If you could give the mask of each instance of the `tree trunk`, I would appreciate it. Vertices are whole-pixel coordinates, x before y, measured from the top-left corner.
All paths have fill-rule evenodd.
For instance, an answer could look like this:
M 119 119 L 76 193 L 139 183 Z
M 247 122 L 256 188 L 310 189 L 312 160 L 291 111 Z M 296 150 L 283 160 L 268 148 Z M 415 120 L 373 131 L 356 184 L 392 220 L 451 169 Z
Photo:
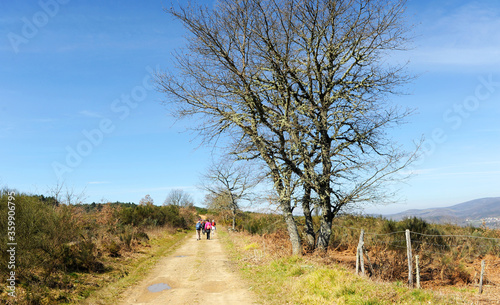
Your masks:
M 331 231 L 332 223 L 334 215 L 331 210 L 331 206 L 330 197 L 322 194 L 320 196 L 322 211 L 322 215 L 320 223 L 320 227 L 318 237 L 317 248 L 325 252 L 327 251 L 331 235 Z
M 316 236 L 314 230 L 313 222 L 312 217 L 312 212 L 310 204 L 311 196 L 311 188 L 308 186 L 304 186 L 304 195 L 302 199 L 302 206 L 305 219 L 305 237 L 307 245 L 308 250 L 314 250 L 316 245 Z
M 266 154 L 267 151 L 263 150 L 261 153 L 267 163 L 271 169 L 271 175 L 274 183 L 275 189 L 279 197 L 278 202 L 286 223 L 290 241 L 292 246 L 292 254 L 300 256 L 302 255 L 302 248 L 300 235 L 298 231 L 297 225 L 293 217 L 291 203 L 291 195 L 293 191 L 291 180 L 292 174 L 291 170 L 280 170 L 275 161 L 271 156 Z
M 331 239 L 331 229 L 332 221 L 329 217 L 325 217 L 325 215 L 324 214 L 321 220 L 320 227 L 318 238 L 317 248 L 324 252 L 326 252 L 328 248 L 330 237 Z
M 233 214 L 232 219 L 232 229 L 234 232 L 235 228 L 235 224 L 237 211 L 236 209 L 233 209 L 232 214 Z
M 294 218 L 293 217 L 291 208 L 290 210 L 290 205 L 285 203 L 281 203 L 281 205 L 287 228 L 292 247 L 292 255 L 302 256 L 302 248 L 300 235 Z

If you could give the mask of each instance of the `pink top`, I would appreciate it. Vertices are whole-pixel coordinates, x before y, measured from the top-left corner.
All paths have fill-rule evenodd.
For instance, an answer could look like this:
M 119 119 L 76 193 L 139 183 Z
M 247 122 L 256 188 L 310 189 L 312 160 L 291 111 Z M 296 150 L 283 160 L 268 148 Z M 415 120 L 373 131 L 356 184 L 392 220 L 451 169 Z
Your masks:
M 207 222 L 205 225 L 205 230 L 210 230 L 212 226 L 211 226 L 210 222 Z

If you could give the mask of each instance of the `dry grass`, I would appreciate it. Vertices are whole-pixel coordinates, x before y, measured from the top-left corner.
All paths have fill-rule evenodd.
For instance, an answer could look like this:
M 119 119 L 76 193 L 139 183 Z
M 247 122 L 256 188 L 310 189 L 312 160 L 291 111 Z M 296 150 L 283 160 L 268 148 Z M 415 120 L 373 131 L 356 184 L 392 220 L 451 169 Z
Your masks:
M 195 210 L 166 206 L 128 206 L 121 204 L 89 205 L 70 205 L 58 204 L 55 200 L 48 202 L 41 196 L 16 194 L 16 242 L 20 245 L 16 260 L 16 298 L 10 297 L 5 286 L 0 287 L 0 304 L 66 304 L 85 299 L 105 286 L 130 276 L 136 268 L 140 271 L 143 266 L 140 262 L 175 242 L 179 231 L 183 231 L 194 216 Z M 5 191 L 0 190 L 0 214 L 6 215 L 8 197 Z M 6 234 L 0 240 L 0 258 L 6 258 Z M 5 218 L 2 218 L 0 229 L 7 232 Z M 0 273 L 9 272 L 6 264 L 0 267 Z
M 4 292 L 0 297 L 0 302 L 4 301 L 8 304 L 72 304 L 76 303 L 87 304 L 113 304 L 117 297 L 125 288 L 139 281 L 155 263 L 159 257 L 175 249 L 174 245 L 186 236 L 187 232 L 179 232 L 170 228 L 156 228 L 146 232 L 150 237 L 149 242 L 135 243 L 127 251 L 121 250 L 119 256 L 115 257 L 105 254 L 101 255 L 99 259 L 107 269 L 100 273 L 90 272 L 73 272 L 67 273 L 60 271 L 56 271 L 51 274 L 50 281 L 46 281 L 42 284 L 35 284 L 28 288 L 24 285 L 18 286 L 16 299 L 7 296 Z M 31 270 L 35 275 L 42 276 L 43 272 L 33 269 Z
M 100 289 L 94 291 L 86 298 L 77 302 L 80 304 L 89 304 L 96 305 L 115 304 L 118 297 L 129 287 L 142 279 L 156 263 L 158 259 L 175 250 L 179 241 L 185 238 L 187 232 L 179 232 L 175 233 L 173 229 L 167 230 L 154 229 L 147 234 L 151 237 L 151 242 L 147 245 L 135 249 L 135 251 L 123 256 L 118 260 L 114 260 L 107 262 L 116 271 L 107 275 L 106 279 L 100 278 L 95 279 L 98 281 L 105 281 L 105 285 Z
M 286 233 L 278 232 L 261 236 L 242 233 L 224 233 L 224 240 L 231 252 L 233 258 L 245 276 L 251 283 L 254 291 L 261 297 L 261 301 L 266 304 L 437 304 L 470 304 L 472 300 L 483 302 L 472 295 L 473 291 L 467 290 L 455 291 L 443 291 L 408 289 L 403 281 L 396 281 L 391 283 L 378 279 L 357 276 L 353 273 L 355 258 L 354 254 L 348 254 L 353 250 L 346 249 L 342 252 L 336 251 L 329 251 L 326 255 L 318 254 L 310 254 L 300 257 L 290 256 L 291 251 Z

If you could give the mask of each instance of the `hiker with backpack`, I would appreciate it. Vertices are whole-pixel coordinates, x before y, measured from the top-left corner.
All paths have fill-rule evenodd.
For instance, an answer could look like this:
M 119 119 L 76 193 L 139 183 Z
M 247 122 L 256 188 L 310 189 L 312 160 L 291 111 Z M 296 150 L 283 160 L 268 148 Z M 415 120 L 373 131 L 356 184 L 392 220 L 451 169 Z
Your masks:
M 207 236 L 207 240 L 210 240 L 210 232 L 212 227 L 210 221 L 206 221 L 205 225 L 205 229 Z
M 203 226 L 201 220 L 202 219 L 198 219 L 198 222 L 196 224 L 197 240 L 201 240 L 201 236 L 202 226 Z
M 215 220 L 212 220 L 211 225 L 212 237 L 215 233 L 216 229 L 216 225 Z

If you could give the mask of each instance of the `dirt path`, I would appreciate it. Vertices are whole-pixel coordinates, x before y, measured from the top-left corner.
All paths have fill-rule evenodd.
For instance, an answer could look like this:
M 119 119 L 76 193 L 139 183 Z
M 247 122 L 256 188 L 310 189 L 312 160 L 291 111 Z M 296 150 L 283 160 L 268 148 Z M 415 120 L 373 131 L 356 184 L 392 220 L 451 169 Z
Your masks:
M 206 240 L 206 236 L 202 235 L 202 240 L 197 241 L 194 234 L 187 237 L 181 246 L 167 257 L 162 258 L 146 278 L 124 294 L 120 304 L 198 304 L 207 303 L 221 305 L 228 304 L 235 305 L 256 304 L 255 298 L 241 279 L 235 273 L 230 270 L 227 257 L 223 250 L 217 234 L 210 240 Z

